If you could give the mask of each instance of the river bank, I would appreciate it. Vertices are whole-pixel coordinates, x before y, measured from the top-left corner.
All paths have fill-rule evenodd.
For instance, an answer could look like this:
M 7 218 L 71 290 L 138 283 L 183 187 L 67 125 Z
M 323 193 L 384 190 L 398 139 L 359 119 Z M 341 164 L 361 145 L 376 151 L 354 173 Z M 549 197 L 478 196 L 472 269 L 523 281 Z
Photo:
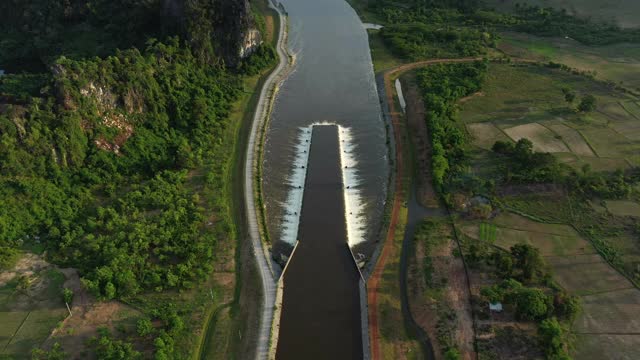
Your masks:
M 278 57 L 278 64 L 266 79 L 257 102 L 250 130 L 245 153 L 243 186 L 244 202 L 247 224 L 247 236 L 250 240 L 252 252 L 257 265 L 258 273 L 262 285 L 261 306 L 259 313 L 258 328 L 255 340 L 251 345 L 255 350 L 255 359 L 265 359 L 269 357 L 271 334 L 276 296 L 276 285 L 275 281 L 277 277 L 268 249 L 263 239 L 261 228 L 262 207 L 256 207 L 256 199 L 261 203 L 262 196 L 257 198 L 256 185 L 261 179 L 256 177 L 256 173 L 262 164 L 256 160 L 262 156 L 262 137 L 259 132 L 266 127 L 279 86 L 286 78 L 293 64 L 293 59 L 290 55 L 286 44 L 288 29 L 284 10 L 281 4 L 270 1 L 269 6 L 277 12 L 279 26 L 276 49 Z
M 194 358 L 203 359 L 228 359 L 230 354 L 239 359 L 258 358 L 267 358 L 264 349 L 269 336 L 264 334 L 265 301 L 264 290 L 269 288 L 268 283 L 273 281 L 271 276 L 264 276 L 256 265 L 264 251 L 256 252 L 256 241 L 246 241 L 257 236 L 250 233 L 249 221 L 256 208 L 246 206 L 247 197 L 253 198 L 253 192 L 245 193 L 245 183 L 254 177 L 245 173 L 248 159 L 252 156 L 254 148 L 250 142 L 256 131 L 255 119 L 262 116 L 260 104 L 264 102 L 266 88 L 273 84 L 273 80 L 282 68 L 282 63 L 286 60 L 280 51 L 286 31 L 286 27 L 283 15 L 278 8 L 266 0 L 255 7 L 265 20 L 266 40 L 278 48 L 279 61 L 277 65 L 259 75 L 250 78 L 245 81 L 244 88 L 248 89 L 234 108 L 233 115 L 236 125 L 235 134 L 236 142 L 230 168 L 226 175 L 230 178 L 227 193 L 233 200 L 232 214 L 236 236 L 236 246 L 226 251 L 233 256 L 235 267 L 235 281 L 227 286 L 233 286 L 233 300 L 216 306 L 211 306 L 207 313 L 208 318 Z M 255 343 L 263 345 L 256 347 Z

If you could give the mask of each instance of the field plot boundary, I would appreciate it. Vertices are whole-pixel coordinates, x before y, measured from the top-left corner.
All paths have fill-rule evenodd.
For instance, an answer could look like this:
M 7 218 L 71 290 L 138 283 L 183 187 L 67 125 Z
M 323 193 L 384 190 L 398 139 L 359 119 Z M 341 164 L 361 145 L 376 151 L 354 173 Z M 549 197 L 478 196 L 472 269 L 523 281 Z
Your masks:
M 593 149 L 585 139 L 583 135 L 577 130 L 569 126 L 562 121 L 557 124 L 548 124 L 550 125 L 539 123 L 543 126 L 549 129 L 553 133 L 561 137 L 560 141 L 561 141 L 565 144 L 572 154 L 580 157 L 584 156 L 591 157 L 597 157 Z M 580 149 L 582 145 L 586 146 L 588 153 L 583 149 Z M 575 140 L 575 143 L 568 140 Z M 561 130 L 557 128 L 565 128 Z
M 2 350 L 3 354 L 5 352 L 7 348 L 11 345 L 12 342 L 18 334 L 28 319 L 31 314 L 32 311 L 28 311 L 26 315 L 22 320 L 20 324 L 15 330 L 4 346 Z
M 619 101 L 620 106 L 632 117 L 640 121 L 640 117 L 638 116 L 634 113 L 629 110 L 624 104 L 630 102 L 632 102 L 638 106 L 636 102 L 630 101 L 625 102 Z
M 558 153 L 571 152 L 567 145 L 561 140 L 556 138 L 555 133 L 543 125 L 538 122 L 530 122 L 532 123 L 523 124 L 510 127 L 503 129 L 503 130 L 512 140 L 517 141 L 523 138 L 531 140 L 534 146 L 534 150 L 543 152 Z

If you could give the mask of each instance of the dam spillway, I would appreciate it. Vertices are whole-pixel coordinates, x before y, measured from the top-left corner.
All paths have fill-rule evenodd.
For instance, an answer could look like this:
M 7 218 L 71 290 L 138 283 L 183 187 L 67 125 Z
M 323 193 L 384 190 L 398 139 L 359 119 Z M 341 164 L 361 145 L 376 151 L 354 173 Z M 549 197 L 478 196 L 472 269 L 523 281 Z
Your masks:
M 362 345 L 359 288 L 360 275 L 348 247 L 347 215 L 345 205 L 345 179 L 344 157 L 340 153 L 345 151 L 341 145 L 340 127 L 333 125 L 315 125 L 312 130 L 299 224 L 298 244 L 288 263 L 282 279 L 284 288 L 276 356 L 277 360 L 300 359 L 359 359 L 363 357 Z

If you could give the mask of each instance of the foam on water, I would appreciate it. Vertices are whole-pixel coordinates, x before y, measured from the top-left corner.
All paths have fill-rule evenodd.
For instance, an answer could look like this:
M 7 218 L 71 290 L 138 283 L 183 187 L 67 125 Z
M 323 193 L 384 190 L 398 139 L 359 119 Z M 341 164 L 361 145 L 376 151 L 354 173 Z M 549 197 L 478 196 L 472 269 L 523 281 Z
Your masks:
M 298 140 L 295 151 L 295 158 L 293 162 L 293 168 L 287 182 L 289 186 L 289 190 L 286 201 L 284 205 L 284 213 L 281 232 L 281 240 L 293 246 L 297 242 L 299 224 L 302 206 L 303 195 L 308 165 L 308 161 L 312 135 L 313 126 L 300 128 L 298 136 Z
M 338 129 L 341 173 L 343 185 L 343 194 L 345 209 L 345 218 L 347 229 L 348 244 L 351 247 L 365 241 L 365 234 L 366 224 L 363 213 L 363 198 L 359 186 L 361 182 L 358 174 L 357 163 L 355 155 L 356 148 L 353 142 L 353 136 L 350 128 L 327 122 L 319 122 L 300 128 L 295 151 L 295 157 L 291 174 L 287 181 L 289 188 L 287 199 L 284 205 L 284 213 L 281 232 L 281 240 L 291 245 L 295 244 L 297 240 L 307 171 L 313 130 L 314 126 L 336 125 Z
M 358 173 L 356 155 L 355 157 L 356 150 L 351 129 L 338 125 L 341 163 L 345 208 L 345 217 L 347 226 L 348 244 L 351 247 L 365 241 L 366 220 L 363 213 L 364 202 L 359 186 L 361 181 Z

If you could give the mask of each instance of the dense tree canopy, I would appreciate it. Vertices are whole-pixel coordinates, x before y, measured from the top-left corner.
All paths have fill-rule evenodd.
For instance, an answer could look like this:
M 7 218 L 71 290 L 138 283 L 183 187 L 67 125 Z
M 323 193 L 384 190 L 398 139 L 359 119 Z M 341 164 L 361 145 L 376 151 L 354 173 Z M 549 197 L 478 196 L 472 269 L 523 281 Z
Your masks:
M 487 70 L 488 64 L 480 61 L 472 63 L 437 65 L 430 66 L 418 71 L 417 81 L 424 95 L 424 100 L 427 111 L 426 118 L 432 143 L 432 175 L 434 183 L 440 189 L 451 176 L 463 170 L 463 162 L 466 156 L 465 151 L 465 146 L 467 142 L 467 136 L 465 132 L 456 121 L 457 108 L 456 101 L 479 90 Z

